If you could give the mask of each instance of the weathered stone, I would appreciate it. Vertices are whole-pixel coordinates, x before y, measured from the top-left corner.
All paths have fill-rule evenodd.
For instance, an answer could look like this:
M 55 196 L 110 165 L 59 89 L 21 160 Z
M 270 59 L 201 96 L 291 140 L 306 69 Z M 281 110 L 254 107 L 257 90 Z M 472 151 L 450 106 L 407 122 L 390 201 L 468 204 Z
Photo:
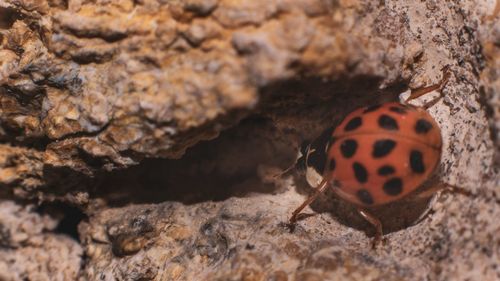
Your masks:
M 0 279 L 65 280 L 235 280 L 500 280 L 499 257 L 500 176 L 499 33 L 499 4 L 494 1 L 432 1 L 287 0 L 83 1 L 40 1 L 0 0 L 0 194 L 2 198 L 35 199 L 44 202 L 60 201 L 79 207 L 87 216 L 58 211 L 55 215 L 38 214 L 11 202 L 0 205 Z M 440 126 L 444 142 L 441 163 L 436 179 L 464 188 L 474 195 L 440 194 L 430 204 L 430 213 L 416 224 L 416 220 L 428 209 L 428 202 L 400 202 L 376 210 L 384 225 L 386 242 L 376 250 L 370 248 L 372 229 L 355 211 L 354 207 L 325 193 L 304 212 L 320 213 L 300 220 L 293 233 L 284 223 L 309 192 L 300 177 L 273 177 L 291 164 L 300 143 L 339 123 L 344 115 L 357 107 L 407 97 L 399 93 L 437 83 L 448 65 L 451 74 L 441 99 L 428 110 Z M 79 242 L 61 233 L 57 226 L 63 216 L 81 236 Z M 412 102 L 417 106 L 438 96 L 430 94 Z

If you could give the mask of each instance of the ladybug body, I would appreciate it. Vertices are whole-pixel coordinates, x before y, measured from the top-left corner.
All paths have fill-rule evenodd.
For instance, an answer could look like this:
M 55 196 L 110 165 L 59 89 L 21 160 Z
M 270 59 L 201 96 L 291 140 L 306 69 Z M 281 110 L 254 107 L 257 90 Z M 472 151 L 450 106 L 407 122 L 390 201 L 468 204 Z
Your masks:
M 360 215 L 376 228 L 373 248 L 383 235 L 382 222 L 370 213 L 372 208 L 399 200 L 411 193 L 416 193 L 415 199 L 427 198 L 440 190 L 454 191 L 469 196 L 471 192 L 442 182 L 425 191 L 414 192 L 434 173 L 440 161 L 442 146 L 441 130 L 426 109 L 437 100 L 430 101 L 420 108 L 407 103 L 407 102 L 435 90 L 441 91 L 451 76 L 447 65 L 443 69 L 443 77 L 440 83 L 412 91 L 405 103 L 391 102 L 359 108 L 348 114 L 336 128 L 329 128 L 311 143 L 302 145 L 295 167 L 299 170 L 305 170 L 307 183 L 315 188 L 315 192 L 309 197 L 294 211 L 290 220 L 292 225 L 296 222 L 300 212 L 329 187 L 340 198 L 355 205 Z
M 326 163 L 323 177 L 335 183 L 336 194 L 348 201 L 362 207 L 369 207 L 381 205 L 398 200 L 416 190 L 434 171 L 440 161 L 442 142 L 440 130 L 437 124 L 429 114 L 422 108 L 391 102 L 385 104 L 361 108 L 350 113 L 332 133 L 326 158 Z
M 314 187 L 319 186 L 322 180 L 327 180 L 339 197 L 358 206 L 367 208 L 381 205 L 398 200 L 416 190 L 434 171 L 440 161 L 442 142 L 439 126 L 423 108 L 416 107 L 395 102 L 390 102 L 384 104 L 360 108 L 348 114 L 340 124 L 335 129 L 329 128 L 311 143 L 302 145 L 297 162 L 299 169 L 305 170 L 305 174 L 308 184 Z

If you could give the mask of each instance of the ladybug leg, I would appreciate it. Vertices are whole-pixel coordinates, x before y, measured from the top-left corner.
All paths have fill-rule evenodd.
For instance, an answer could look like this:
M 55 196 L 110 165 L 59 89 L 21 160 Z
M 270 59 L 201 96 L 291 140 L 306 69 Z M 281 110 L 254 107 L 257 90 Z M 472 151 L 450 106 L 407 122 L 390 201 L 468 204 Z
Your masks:
M 377 218 L 363 209 L 358 209 L 358 211 L 363 218 L 375 227 L 375 236 L 372 243 L 372 248 L 376 250 L 377 245 L 382 241 L 383 230 L 381 221 Z
M 406 99 L 404 103 L 407 103 L 412 100 L 420 97 L 428 93 L 437 90 L 441 91 L 440 92 L 440 96 L 426 103 L 423 107 L 426 109 L 435 104 L 438 100 L 442 98 L 442 95 L 441 90 L 444 88 L 448 81 L 450 76 L 449 66 L 447 65 L 442 69 L 443 73 L 443 76 L 440 82 L 437 84 L 421 88 L 416 89 L 412 89 L 410 96 Z
M 327 189 L 328 185 L 328 181 L 327 179 L 323 179 L 319 186 L 316 188 L 314 194 L 312 195 L 303 202 L 292 214 L 292 216 L 289 221 L 291 225 L 292 224 L 296 223 L 298 216 L 302 210 L 310 204 L 322 193 Z
M 437 184 L 432 187 L 417 194 L 415 199 L 426 199 L 432 196 L 438 192 L 443 190 L 446 189 L 446 185 L 442 184 L 444 183 L 440 183 L 438 184 Z
M 432 196 L 436 193 L 440 191 L 444 191 L 461 194 L 465 196 L 469 197 L 473 196 L 473 193 L 464 189 L 464 188 L 459 187 L 451 185 L 447 183 L 442 182 L 426 190 L 421 192 L 416 195 L 416 199 L 424 199 L 428 198 Z
M 472 192 L 468 191 L 463 188 L 455 186 L 445 183 L 441 182 L 430 188 L 415 195 L 415 197 L 411 200 L 416 200 L 427 199 L 435 194 L 440 191 L 456 193 L 461 194 L 468 197 L 472 197 L 474 195 Z M 421 213 L 420 217 L 412 224 L 415 225 L 421 222 L 429 216 L 433 211 L 431 207 L 429 206 L 426 211 L 422 214 Z

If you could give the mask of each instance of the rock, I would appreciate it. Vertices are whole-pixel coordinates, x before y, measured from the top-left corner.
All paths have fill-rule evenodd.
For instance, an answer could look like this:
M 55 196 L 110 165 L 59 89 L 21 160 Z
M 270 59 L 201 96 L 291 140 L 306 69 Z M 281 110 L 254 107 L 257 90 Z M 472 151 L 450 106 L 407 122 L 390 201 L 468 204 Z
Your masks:
M 261 0 L 169 1 L 40 1 L 0 0 L 0 195 L 4 202 L 0 204 L 0 279 L 15 280 L 315 280 L 499 280 L 500 226 L 494 219 L 500 215 L 500 142 L 498 21 L 500 4 L 489 1 L 416 2 L 386 1 Z M 441 181 L 467 189 L 472 195 L 441 193 L 429 202 L 398 202 L 376 210 L 384 225 L 386 242 L 374 251 L 370 247 L 373 231 L 350 204 L 334 198 L 328 191 L 304 211 L 314 215 L 301 219 L 293 232 L 285 225 L 291 213 L 311 191 L 300 176 L 292 172 L 276 179 L 278 173 L 293 163 L 298 145 L 319 135 L 324 129 L 339 124 L 345 114 L 358 107 L 407 97 L 409 90 L 435 84 L 442 78 L 444 66 L 452 73 L 440 99 L 428 109 L 441 128 L 444 144 L 440 168 L 428 185 Z M 437 97 L 436 92 L 411 102 L 418 106 Z M 54 207 L 55 212 L 43 207 L 33 211 L 33 203 Z M 57 226 L 70 222 L 65 233 Z
M 0 215 L 0 278 L 3 280 L 21 280 L 25 279 L 34 280 L 76 280 L 80 274 L 80 269 L 83 253 L 81 246 L 73 239 L 65 235 L 53 233 L 58 224 L 58 221 L 46 215 L 37 214 L 34 206 L 28 206 L 22 207 L 11 201 L 0 201 L 0 208 L 2 211 Z

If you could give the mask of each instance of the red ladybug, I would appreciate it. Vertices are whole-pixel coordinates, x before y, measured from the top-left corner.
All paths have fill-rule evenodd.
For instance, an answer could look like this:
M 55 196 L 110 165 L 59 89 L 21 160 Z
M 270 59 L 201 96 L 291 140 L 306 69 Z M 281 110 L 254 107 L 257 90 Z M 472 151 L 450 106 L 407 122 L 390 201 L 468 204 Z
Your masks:
M 434 172 L 440 161 L 442 145 L 442 139 L 439 126 L 425 108 L 397 102 L 389 102 L 381 104 L 360 108 L 348 114 L 338 127 L 325 130 L 320 136 L 310 144 L 301 147 L 297 164 L 306 168 L 306 179 L 311 186 L 316 186 L 316 192 L 294 211 L 290 222 L 295 223 L 299 213 L 327 188 L 331 186 L 335 195 L 355 205 L 363 217 L 376 227 L 375 244 L 382 236 L 382 223 L 369 212 L 371 208 L 399 200 L 418 189 Z M 449 76 L 446 71 L 440 84 L 424 88 L 412 93 L 409 100 L 444 86 Z M 444 187 L 440 185 L 421 194 L 422 197 L 427 197 Z

